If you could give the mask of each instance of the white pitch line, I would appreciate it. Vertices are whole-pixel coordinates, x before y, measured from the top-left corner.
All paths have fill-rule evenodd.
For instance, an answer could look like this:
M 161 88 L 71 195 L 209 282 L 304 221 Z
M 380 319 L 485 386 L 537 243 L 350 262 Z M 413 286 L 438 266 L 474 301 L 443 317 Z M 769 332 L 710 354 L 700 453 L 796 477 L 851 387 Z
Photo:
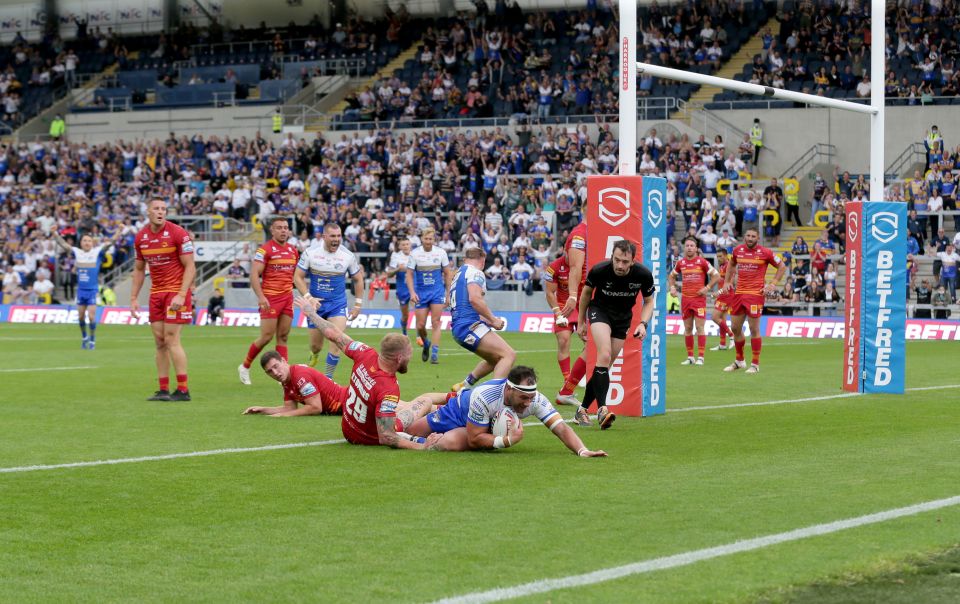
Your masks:
M 230 448 L 161 455 L 67 463 L 61 464 L 40 465 L 0 468 L 0 474 L 76 468 L 137 463 L 185 458 L 203 457 L 227 454 L 267 451 L 331 445 L 345 443 L 344 439 L 331 440 L 261 446 L 260 447 Z
M 630 576 L 690 565 L 702 561 L 760 549 L 780 544 L 834 533 L 854 528 L 875 524 L 954 506 L 960 505 L 960 495 L 852 518 L 814 525 L 794 530 L 648 560 L 572 576 L 541 580 L 513 586 L 465 594 L 435 601 L 434 604 L 476 604 L 506 600 L 559 590 L 586 586 Z
M 0 369 L 0 373 L 14 373 L 25 372 L 48 371 L 66 371 L 77 370 L 96 369 L 100 366 L 71 366 L 69 367 L 47 367 L 25 368 L 10 368 Z

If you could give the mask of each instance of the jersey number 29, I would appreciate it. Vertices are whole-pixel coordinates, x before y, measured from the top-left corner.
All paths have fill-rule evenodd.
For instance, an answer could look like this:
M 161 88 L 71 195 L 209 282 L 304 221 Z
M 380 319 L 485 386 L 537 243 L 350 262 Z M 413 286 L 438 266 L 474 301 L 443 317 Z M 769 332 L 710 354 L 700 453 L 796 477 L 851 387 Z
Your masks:
M 360 424 L 364 424 L 366 421 L 368 407 L 366 403 L 358 399 L 356 392 L 351 387 L 346 403 L 346 412 L 357 420 Z

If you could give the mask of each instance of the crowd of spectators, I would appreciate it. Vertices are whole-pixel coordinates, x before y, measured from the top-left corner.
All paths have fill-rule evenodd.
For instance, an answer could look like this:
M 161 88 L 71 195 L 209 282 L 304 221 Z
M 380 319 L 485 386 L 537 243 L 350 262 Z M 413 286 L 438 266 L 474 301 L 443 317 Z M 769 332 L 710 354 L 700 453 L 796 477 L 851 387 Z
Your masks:
M 743 72 L 743 79 L 754 83 L 826 96 L 866 98 L 870 96 L 871 86 L 881 84 L 870 81 L 869 68 L 872 38 L 869 3 L 861 2 L 820 3 L 804 0 L 797 3 L 786 3 L 784 12 L 779 16 L 780 31 L 777 37 L 767 30 L 764 34 L 763 50 Z M 957 34 L 958 14 L 957 3 L 921 0 L 916 2 L 888 4 L 886 19 L 885 57 L 888 69 L 883 84 L 886 96 L 894 104 L 919 105 L 934 102 L 934 97 L 956 97 L 960 88 L 960 74 L 955 67 L 960 57 L 960 39 Z M 717 100 L 729 100 L 737 95 L 730 93 Z
M 383 119 L 418 120 L 434 118 L 512 116 L 518 119 L 529 116 L 613 114 L 617 112 L 616 82 L 618 78 L 619 35 L 610 6 L 590 7 L 586 10 L 522 13 L 516 2 L 497 2 L 492 14 L 484 1 L 478 0 L 476 12 L 464 13 L 427 28 L 415 57 L 404 68 L 349 97 L 350 106 L 343 117 L 346 121 Z M 709 72 L 715 70 L 765 10 L 762 4 L 752 7 L 747 3 L 700 3 L 663 8 L 655 2 L 640 11 L 638 59 L 681 69 Z M 654 78 L 642 75 L 638 83 L 638 95 L 647 96 L 656 91 Z M 730 31 L 738 33 L 735 40 L 728 39 Z

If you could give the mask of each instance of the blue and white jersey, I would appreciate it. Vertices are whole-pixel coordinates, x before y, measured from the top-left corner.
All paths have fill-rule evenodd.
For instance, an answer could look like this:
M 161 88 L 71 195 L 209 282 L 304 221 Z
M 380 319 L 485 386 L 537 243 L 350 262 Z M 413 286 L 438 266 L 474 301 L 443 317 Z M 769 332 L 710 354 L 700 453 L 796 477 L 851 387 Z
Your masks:
M 465 426 L 467 422 L 482 427 L 487 427 L 495 415 L 504 408 L 504 395 L 507 379 L 493 379 L 469 390 L 469 401 L 458 400 Z M 532 402 L 523 412 L 518 414 L 521 419 L 534 416 L 545 424 L 547 420 L 558 413 L 548 399 L 538 391 Z
M 471 303 L 469 297 L 469 284 L 479 285 L 482 291 L 486 293 L 486 285 L 484 273 L 475 267 L 465 264 L 457 270 L 451 286 L 451 307 L 452 321 L 454 325 L 469 325 L 481 320 L 480 316 Z
M 422 298 L 426 295 L 439 293 L 445 295 L 445 285 L 443 277 L 443 271 L 449 264 L 449 258 L 445 250 L 437 246 L 433 246 L 431 250 L 427 251 L 422 247 L 416 248 L 410 252 L 407 268 L 414 271 L 414 285 L 416 293 Z
M 108 245 L 100 245 L 94 247 L 87 251 L 77 247 L 72 247 L 72 252 L 76 259 L 76 264 L 78 280 L 78 291 L 89 293 L 96 293 L 99 288 L 99 272 L 101 264 L 101 253 Z
M 310 248 L 301 255 L 296 267 L 309 274 L 309 289 L 311 296 L 321 299 L 323 306 L 345 305 L 347 301 L 346 292 L 346 275 L 354 276 L 361 270 L 357 258 L 354 253 L 342 245 L 335 252 L 328 252 L 323 244 Z
M 399 300 L 409 299 L 409 289 L 406 282 L 406 267 L 409 267 L 410 256 L 402 252 L 398 251 L 392 253 L 390 259 L 389 268 L 396 271 L 396 292 Z M 400 266 L 404 266 L 401 270 Z

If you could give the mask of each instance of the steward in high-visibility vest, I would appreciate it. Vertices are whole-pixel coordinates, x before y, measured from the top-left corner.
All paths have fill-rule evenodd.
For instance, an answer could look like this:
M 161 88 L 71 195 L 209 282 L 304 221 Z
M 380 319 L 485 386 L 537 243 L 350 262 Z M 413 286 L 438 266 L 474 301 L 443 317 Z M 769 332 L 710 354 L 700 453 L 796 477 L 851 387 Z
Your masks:
M 66 128 L 65 121 L 61 115 L 57 114 L 50 124 L 49 135 L 52 140 L 59 140 L 65 133 Z
M 284 120 L 280 109 L 278 108 L 275 113 L 272 117 L 272 131 L 275 133 L 281 133 L 283 128 L 283 124 Z
M 763 131 L 760 125 L 759 118 L 754 118 L 754 124 L 750 131 L 750 141 L 754 148 L 754 153 L 752 165 L 756 167 L 758 162 L 759 152 L 763 145 Z

